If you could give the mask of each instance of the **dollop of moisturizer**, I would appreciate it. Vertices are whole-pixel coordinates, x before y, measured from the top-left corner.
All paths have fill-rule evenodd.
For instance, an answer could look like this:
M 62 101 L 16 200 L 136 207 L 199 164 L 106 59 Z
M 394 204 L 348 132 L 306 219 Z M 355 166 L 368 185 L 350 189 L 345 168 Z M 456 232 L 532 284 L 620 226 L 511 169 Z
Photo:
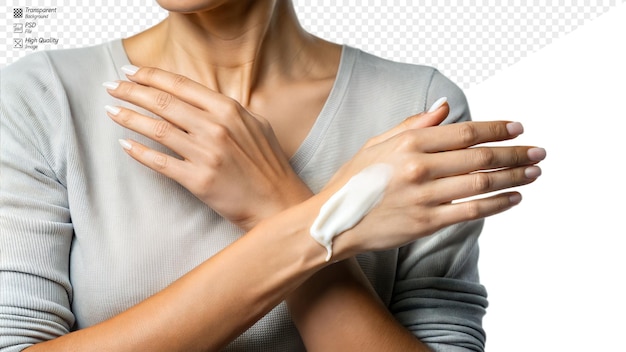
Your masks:
M 319 243 L 327 249 L 327 263 L 332 255 L 332 243 L 334 238 L 359 223 L 381 200 L 392 175 L 393 167 L 387 164 L 374 164 L 364 169 L 353 177 L 338 191 L 330 197 L 326 203 L 321 207 L 320 212 L 310 229 L 311 236 Z

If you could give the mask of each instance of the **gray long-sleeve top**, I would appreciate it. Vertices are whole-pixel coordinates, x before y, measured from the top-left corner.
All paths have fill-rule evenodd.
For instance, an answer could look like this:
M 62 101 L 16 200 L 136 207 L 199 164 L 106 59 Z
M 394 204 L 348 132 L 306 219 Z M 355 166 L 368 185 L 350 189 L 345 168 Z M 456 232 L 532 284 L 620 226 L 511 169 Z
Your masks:
M 145 167 L 128 157 L 118 145 L 118 138 L 131 138 L 166 153 L 167 149 L 114 123 L 104 114 L 103 105 L 128 105 L 109 96 L 100 83 L 125 78 L 119 67 L 129 63 L 120 39 L 94 47 L 33 53 L 1 71 L 0 184 L 0 352 L 14 351 L 97 323 L 123 311 L 160 290 L 241 236 L 243 231 L 224 220 L 177 183 Z M 482 351 L 485 337 L 481 324 L 487 303 L 485 289 L 480 285 L 477 271 L 478 251 L 477 240 L 483 221 L 475 221 L 452 226 L 400 249 L 359 255 L 358 260 L 371 283 L 397 319 L 436 351 Z M 352 157 L 368 138 L 382 133 L 409 116 L 424 110 L 440 97 L 447 96 L 452 111 L 444 124 L 469 119 L 469 111 L 462 91 L 432 67 L 394 63 L 344 45 L 336 82 L 315 124 L 290 163 L 312 190 L 319 191 L 342 164 Z M 304 348 L 283 302 L 228 347 L 229 351 L 296 351 Z

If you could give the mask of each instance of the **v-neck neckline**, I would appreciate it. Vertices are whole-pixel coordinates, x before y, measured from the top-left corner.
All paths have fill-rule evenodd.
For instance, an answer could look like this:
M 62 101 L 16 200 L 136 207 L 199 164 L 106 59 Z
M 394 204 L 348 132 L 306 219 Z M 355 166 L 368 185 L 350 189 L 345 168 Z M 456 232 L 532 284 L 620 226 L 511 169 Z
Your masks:
M 347 45 L 343 45 L 338 70 L 331 90 L 321 110 L 307 135 L 303 140 L 290 160 L 291 165 L 296 173 L 300 173 L 312 157 L 322 141 L 323 137 L 326 133 L 340 106 L 347 89 L 357 55 L 357 50 Z M 125 75 L 121 70 L 122 66 L 131 64 L 122 42 L 122 39 L 117 39 L 109 42 L 109 48 L 113 62 L 116 67 L 119 79 L 125 79 Z

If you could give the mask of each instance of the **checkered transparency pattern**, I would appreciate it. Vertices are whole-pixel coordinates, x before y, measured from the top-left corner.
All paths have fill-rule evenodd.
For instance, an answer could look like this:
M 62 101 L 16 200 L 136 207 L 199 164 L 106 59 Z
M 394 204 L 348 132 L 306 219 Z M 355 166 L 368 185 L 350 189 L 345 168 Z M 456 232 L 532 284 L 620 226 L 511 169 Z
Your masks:
M 624 5 L 625 0 L 596 1 L 554 1 L 548 2 L 512 0 L 496 1 L 442 1 L 426 0 L 385 2 L 381 1 L 353 0 L 338 1 L 322 0 L 314 1 L 294 0 L 296 10 L 304 27 L 318 36 L 336 42 L 350 45 L 392 60 L 435 66 L 463 88 L 469 88 L 578 27 L 616 6 Z M 87 5 L 87 1 L 67 0 L 13 0 L 4 6 L 5 30 L 0 32 L 0 45 L 4 46 L 0 54 L 0 68 L 33 51 L 77 47 L 98 44 L 114 38 L 125 37 L 150 27 L 166 17 L 166 12 L 153 2 L 146 4 L 137 0 L 131 5 L 119 0 L 103 1 L 107 5 Z M 56 7 L 58 12 L 38 21 L 32 33 L 14 33 L 12 24 L 28 22 L 27 18 L 14 18 L 15 9 L 23 9 L 27 7 Z M 14 48 L 14 39 L 30 37 L 59 38 L 58 44 L 45 43 L 38 45 L 37 49 Z
M 81 47 L 99 44 L 115 38 L 126 37 L 151 27 L 166 17 L 167 13 L 154 2 L 113 0 L 96 2 L 75 0 L 11 0 L 0 6 L 6 25 L 4 30 L 0 32 L 0 67 L 3 67 L 32 52 L 44 50 Z M 18 49 L 13 47 L 15 37 L 25 39 L 30 38 L 57 38 L 59 43 L 37 43 L 37 49 L 22 48 Z M 56 12 L 48 14 L 47 18 L 29 19 L 27 8 L 56 8 Z M 15 33 L 12 26 L 17 23 L 25 24 L 29 22 L 35 24 L 31 33 Z M 15 9 L 23 9 L 24 18 L 13 18 Z
M 313 2 L 296 0 L 296 4 L 303 26 L 320 37 L 341 43 L 345 43 L 393 60 L 435 66 L 463 88 L 471 87 L 546 45 L 616 6 L 624 4 L 624 0 L 604 1 L 523 1 L 519 0 L 489 1 L 459 1 L 409 0 L 388 2 L 361 0 L 340 1 L 321 0 Z

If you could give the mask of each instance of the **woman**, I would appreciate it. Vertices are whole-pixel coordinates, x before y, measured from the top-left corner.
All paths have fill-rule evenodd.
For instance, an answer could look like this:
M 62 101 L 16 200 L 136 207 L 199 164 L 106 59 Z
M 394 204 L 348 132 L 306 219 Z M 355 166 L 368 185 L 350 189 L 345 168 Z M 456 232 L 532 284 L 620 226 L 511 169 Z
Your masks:
M 500 121 L 427 127 L 470 119 L 463 93 L 433 68 L 393 63 L 316 38 L 301 29 L 290 1 L 162 1 L 158 3 L 171 13 L 163 22 L 133 37 L 90 48 L 34 54 L 2 72 L 2 233 L 0 327 L 1 351 L 132 350 L 167 351 L 218 350 L 370 350 L 375 351 L 482 350 L 485 342 L 481 324 L 487 297 L 477 275 L 477 237 L 484 217 L 504 211 L 521 202 L 520 193 L 507 192 L 480 200 L 456 203 L 450 201 L 534 182 L 541 172 L 535 164 L 545 157 L 544 149 L 528 147 L 472 147 L 483 143 L 512 139 L 524 131 L 519 123 Z M 391 172 L 379 202 L 352 226 L 333 238 L 331 261 L 326 261 L 327 251 L 310 234 L 321 208 L 352 179 L 373 165 L 383 165 Z

